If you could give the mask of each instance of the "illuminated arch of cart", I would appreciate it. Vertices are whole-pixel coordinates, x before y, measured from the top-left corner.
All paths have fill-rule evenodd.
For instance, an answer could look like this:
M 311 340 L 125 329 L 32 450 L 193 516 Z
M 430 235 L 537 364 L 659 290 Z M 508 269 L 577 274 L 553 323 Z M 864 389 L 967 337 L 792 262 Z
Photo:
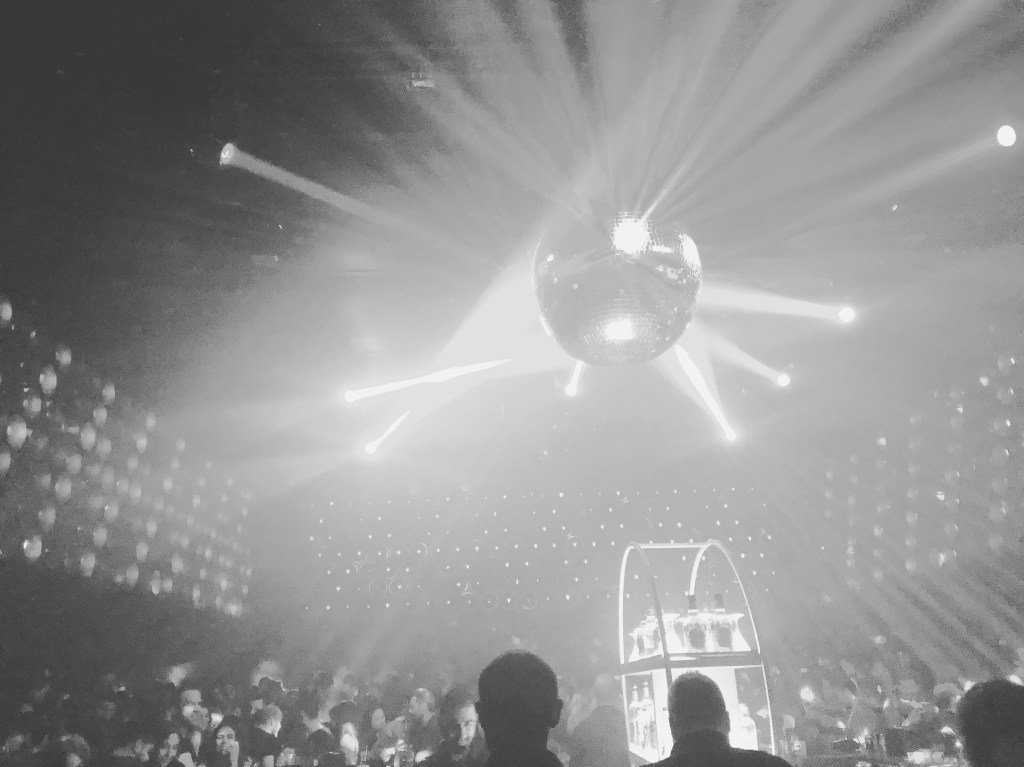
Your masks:
M 775 752 L 774 728 L 766 673 L 750 606 L 738 573 L 726 548 L 714 539 L 702 543 L 680 544 L 628 544 L 623 555 L 619 584 L 619 631 L 620 669 L 631 759 L 635 765 L 667 758 L 672 746 L 667 707 L 669 686 L 678 675 L 696 670 L 714 680 L 722 690 L 731 723 L 730 742 L 736 747 Z M 740 611 L 726 612 L 726 604 L 743 606 Z

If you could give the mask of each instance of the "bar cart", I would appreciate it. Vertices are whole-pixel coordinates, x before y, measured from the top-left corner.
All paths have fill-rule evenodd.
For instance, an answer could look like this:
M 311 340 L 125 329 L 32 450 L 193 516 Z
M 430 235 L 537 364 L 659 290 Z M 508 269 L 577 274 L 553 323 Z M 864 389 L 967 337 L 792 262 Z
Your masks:
M 730 717 L 732 746 L 774 752 L 775 737 L 767 681 L 756 630 L 746 593 L 727 549 L 715 539 L 701 543 L 679 544 L 628 544 L 622 559 L 619 588 L 619 627 L 620 671 L 631 761 L 635 765 L 650 763 L 668 757 L 672 744 L 667 707 L 669 686 L 676 677 L 686 672 L 699 672 L 713 679 L 721 689 Z

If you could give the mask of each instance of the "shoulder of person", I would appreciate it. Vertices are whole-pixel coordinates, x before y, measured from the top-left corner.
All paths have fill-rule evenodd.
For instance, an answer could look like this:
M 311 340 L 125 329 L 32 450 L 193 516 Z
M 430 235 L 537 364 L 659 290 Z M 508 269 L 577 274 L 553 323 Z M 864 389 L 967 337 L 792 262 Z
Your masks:
M 675 767 L 676 763 L 675 759 L 671 756 L 670 756 L 662 760 L 651 764 L 647 767 Z
M 732 762 L 738 767 L 791 767 L 791 765 L 782 758 L 766 752 L 756 750 L 740 749 L 733 749 L 733 752 L 736 757 Z

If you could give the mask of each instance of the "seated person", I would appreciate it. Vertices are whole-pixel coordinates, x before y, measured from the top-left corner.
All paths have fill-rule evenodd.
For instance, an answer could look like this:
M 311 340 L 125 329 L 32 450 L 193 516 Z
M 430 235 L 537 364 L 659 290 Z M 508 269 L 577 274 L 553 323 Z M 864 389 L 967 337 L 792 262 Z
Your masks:
M 420 762 L 430 755 L 443 739 L 437 716 L 437 706 L 435 697 L 431 691 L 425 688 L 419 688 L 412 695 L 409 702 L 407 724 L 406 740 L 415 755 L 416 762 Z
M 423 767 L 483 767 L 489 755 L 482 730 L 479 726 L 477 711 L 471 695 L 463 689 L 455 688 L 447 694 L 441 704 L 438 716 L 445 738 L 422 763 Z

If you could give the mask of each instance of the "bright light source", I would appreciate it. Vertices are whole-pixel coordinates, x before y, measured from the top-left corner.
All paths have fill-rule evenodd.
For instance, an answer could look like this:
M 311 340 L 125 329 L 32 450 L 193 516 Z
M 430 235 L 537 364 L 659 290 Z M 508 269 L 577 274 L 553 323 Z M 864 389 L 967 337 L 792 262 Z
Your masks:
M 728 422 L 717 400 L 708 385 L 706 380 L 698 367 L 689 354 L 681 345 L 677 344 L 675 348 L 676 357 L 688 379 L 703 401 L 710 414 L 715 418 L 727 440 L 731 442 L 736 440 L 737 435 Z
M 575 397 L 579 390 L 579 382 L 584 364 L 582 361 L 576 361 L 571 378 L 565 389 L 566 396 Z
M 629 255 L 639 254 L 651 245 L 651 233 L 646 220 L 629 217 L 622 217 L 614 225 L 612 233 L 612 243 L 615 249 Z
M 838 312 L 838 320 L 844 323 L 851 323 L 856 317 L 856 311 L 851 307 L 843 307 Z
M 633 340 L 636 335 L 636 331 L 632 322 L 629 318 L 616 318 L 606 322 L 603 327 L 603 334 L 608 341 L 617 342 L 623 342 Z
M 503 359 L 444 369 L 423 376 L 355 390 L 346 390 L 342 396 L 347 403 L 352 403 L 367 398 L 391 393 L 423 384 L 439 384 L 444 383 L 455 378 L 486 371 L 510 363 L 510 359 Z
M 364 445 L 364 451 L 369 455 L 374 455 L 378 450 L 381 444 L 393 434 L 401 425 L 406 419 L 410 415 L 411 411 L 406 411 L 391 424 L 380 437 Z
M 1013 127 L 1009 125 L 1003 125 L 998 130 L 996 136 L 998 144 L 1004 147 L 1010 147 L 1014 145 L 1016 140 L 1016 133 Z
M 788 387 L 791 382 L 791 377 L 786 373 L 781 373 L 776 377 L 776 382 L 779 387 Z

